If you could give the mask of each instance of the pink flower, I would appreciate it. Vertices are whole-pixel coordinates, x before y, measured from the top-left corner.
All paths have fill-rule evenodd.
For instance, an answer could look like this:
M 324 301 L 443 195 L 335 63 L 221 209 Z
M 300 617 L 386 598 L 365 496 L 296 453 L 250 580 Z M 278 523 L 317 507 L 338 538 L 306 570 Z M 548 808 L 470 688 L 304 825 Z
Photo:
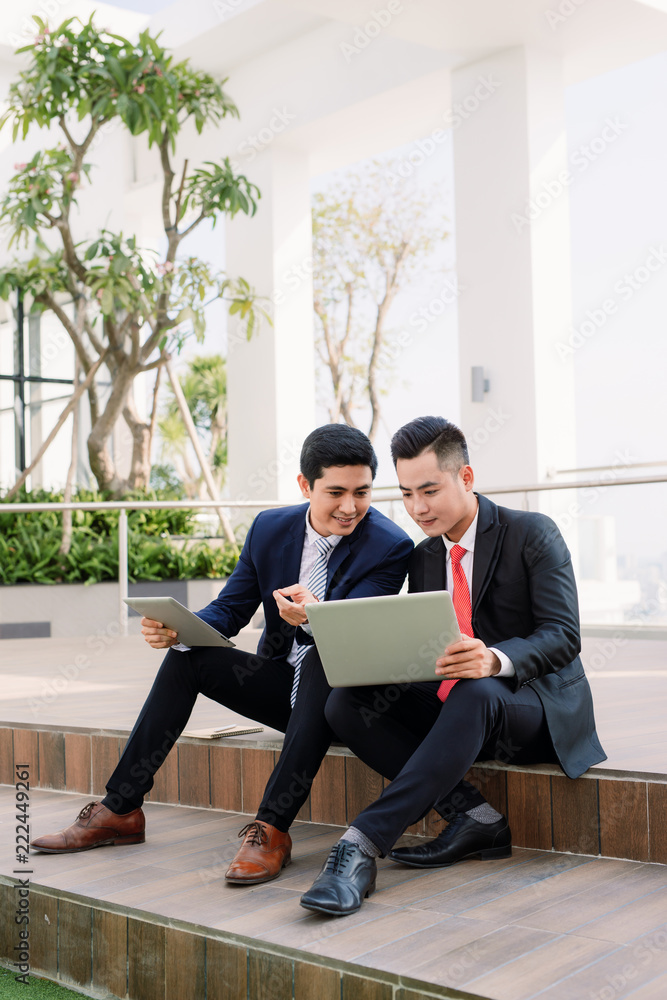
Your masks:
M 158 274 L 163 275 L 166 273 L 172 272 L 174 269 L 174 264 L 168 260 L 167 262 L 158 264 L 157 267 Z
M 19 170 L 23 170 L 27 167 L 27 163 L 23 162 L 25 163 L 15 163 L 14 165 L 14 169 L 18 171 Z
M 142 94 L 145 92 L 146 88 L 145 84 L 141 84 L 141 85 L 135 87 L 134 89 L 137 93 Z
M 80 177 L 79 173 L 73 171 L 66 175 L 66 179 L 70 181 L 70 182 L 74 184 L 78 183 Z
M 198 97 L 200 96 L 200 90 L 196 90 L 195 92 L 195 96 Z
M 101 288 L 96 292 L 97 299 L 101 301 L 103 294 L 104 290 Z
M 156 71 L 157 76 L 162 77 L 163 75 L 163 74 L 162 70 L 158 67 L 157 66 Z

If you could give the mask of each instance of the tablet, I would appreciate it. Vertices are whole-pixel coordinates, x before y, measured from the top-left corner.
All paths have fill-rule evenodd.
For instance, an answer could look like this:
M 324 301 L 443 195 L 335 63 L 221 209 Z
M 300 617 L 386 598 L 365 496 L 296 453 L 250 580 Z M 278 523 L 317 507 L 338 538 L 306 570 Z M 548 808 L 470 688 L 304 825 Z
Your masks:
M 143 616 L 162 623 L 166 627 L 178 632 L 178 641 L 188 646 L 212 646 L 235 647 L 234 643 L 171 597 L 124 598 L 124 603 Z
M 460 641 L 460 632 L 449 591 L 432 592 L 330 601 L 305 605 L 309 622 L 328 682 L 333 687 L 430 681 L 441 681 L 442 677 L 435 673 L 435 661 L 451 643 Z

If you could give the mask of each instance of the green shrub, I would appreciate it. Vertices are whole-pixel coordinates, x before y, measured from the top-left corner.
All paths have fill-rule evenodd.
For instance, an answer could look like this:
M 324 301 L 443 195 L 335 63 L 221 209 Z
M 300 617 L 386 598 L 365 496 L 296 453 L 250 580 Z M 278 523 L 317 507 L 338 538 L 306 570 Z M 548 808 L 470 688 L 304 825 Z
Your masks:
M 64 556 L 59 553 L 62 539 L 62 513 L 58 511 L 2 512 L 2 501 L 0 497 L 0 584 L 25 583 L 96 582 L 118 579 L 118 511 L 73 511 L 73 529 L 70 551 Z M 142 509 L 128 512 L 128 573 L 131 582 L 170 579 L 217 578 L 228 576 L 236 564 L 238 554 L 228 545 L 196 537 L 197 526 L 193 510 Z M 63 501 L 62 493 L 39 490 L 31 492 L 22 490 L 14 502 L 45 503 Z M 80 489 L 72 499 L 76 502 L 97 502 L 110 498 L 99 492 Z M 124 500 L 161 500 L 161 490 L 128 493 Z

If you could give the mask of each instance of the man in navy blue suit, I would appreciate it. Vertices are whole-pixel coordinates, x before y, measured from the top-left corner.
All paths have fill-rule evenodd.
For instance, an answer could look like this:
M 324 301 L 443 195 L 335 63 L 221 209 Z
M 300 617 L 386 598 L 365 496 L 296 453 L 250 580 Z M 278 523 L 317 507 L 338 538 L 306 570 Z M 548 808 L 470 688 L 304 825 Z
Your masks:
M 255 820 L 240 832 L 244 840 L 225 877 L 236 884 L 255 884 L 276 878 L 290 859 L 291 839 L 288 830 L 304 801 L 334 735 L 325 718 L 324 707 L 330 692 L 309 629 L 304 605 L 317 599 L 355 598 L 397 593 L 402 585 L 414 544 L 400 528 L 369 505 L 378 461 L 369 439 L 357 429 L 338 424 L 319 427 L 306 438 L 302 449 L 298 482 L 307 504 L 263 511 L 253 521 L 234 572 L 217 598 L 198 614 L 227 637 L 237 635 L 262 604 L 266 624 L 255 655 L 235 648 L 201 647 L 190 649 L 179 644 L 177 633 L 154 621 L 142 619 L 144 639 L 156 650 L 170 647 L 117 766 L 107 784 L 107 796 L 99 803 L 88 803 L 70 828 L 32 841 L 32 848 L 53 853 L 70 853 L 108 844 L 141 843 L 145 838 L 145 820 L 141 806 L 159 767 L 187 724 L 199 692 L 241 714 L 285 733 L 283 750 L 267 786 Z

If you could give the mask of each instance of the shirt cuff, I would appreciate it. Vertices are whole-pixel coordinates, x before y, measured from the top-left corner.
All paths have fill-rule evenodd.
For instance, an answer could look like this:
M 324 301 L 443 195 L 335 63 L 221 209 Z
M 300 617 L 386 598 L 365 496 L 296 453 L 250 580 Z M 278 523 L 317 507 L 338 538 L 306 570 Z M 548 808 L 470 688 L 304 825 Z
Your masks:
M 501 665 L 500 672 L 494 676 L 501 677 L 511 677 L 515 676 L 515 669 L 512 662 L 506 653 L 494 647 L 489 647 L 490 651 L 496 655 L 500 661 Z
M 306 634 L 311 637 L 313 636 L 312 629 L 307 621 L 299 626 L 304 632 Z
M 188 646 L 182 643 L 177 643 L 179 644 L 174 644 L 171 648 L 178 651 L 190 651 L 191 647 Z

